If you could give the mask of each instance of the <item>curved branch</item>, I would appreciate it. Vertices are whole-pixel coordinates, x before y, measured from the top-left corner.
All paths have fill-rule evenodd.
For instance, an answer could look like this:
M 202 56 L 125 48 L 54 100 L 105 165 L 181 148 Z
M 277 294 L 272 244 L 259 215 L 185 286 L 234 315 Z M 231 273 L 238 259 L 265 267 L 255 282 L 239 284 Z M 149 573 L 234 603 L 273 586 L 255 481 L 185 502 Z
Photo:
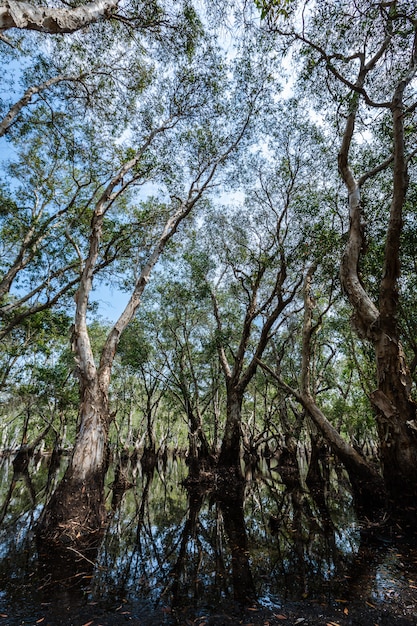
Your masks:
M 61 75 L 50 79 L 38 85 L 28 88 L 22 97 L 14 104 L 11 107 L 0 123 L 0 137 L 5 135 L 22 109 L 30 102 L 33 96 L 50 87 L 60 82 L 67 81 L 76 81 L 83 77 Z
M 379 164 L 361 176 L 358 181 L 358 186 L 361 188 L 365 182 L 376 175 L 380 172 L 385 170 L 394 161 L 394 155 L 392 154 Z
M 357 58 L 361 59 L 362 55 L 356 54 L 346 58 L 341 55 L 330 55 L 320 46 L 316 43 L 299 34 L 295 34 L 295 37 L 319 53 L 322 59 L 326 63 L 326 67 L 334 76 L 338 80 L 354 92 L 361 95 L 367 105 L 373 108 L 390 108 L 391 102 L 377 102 L 371 99 L 364 87 L 364 80 L 353 82 L 344 76 L 332 63 L 333 59 L 348 61 L 353 60 Z M 363 75 L 364 79 L 375 66 L 387 49 L 392 37 L 390 32 L 384 40 L 378 50 L 366 64 L 362 60 L 359 76 Z

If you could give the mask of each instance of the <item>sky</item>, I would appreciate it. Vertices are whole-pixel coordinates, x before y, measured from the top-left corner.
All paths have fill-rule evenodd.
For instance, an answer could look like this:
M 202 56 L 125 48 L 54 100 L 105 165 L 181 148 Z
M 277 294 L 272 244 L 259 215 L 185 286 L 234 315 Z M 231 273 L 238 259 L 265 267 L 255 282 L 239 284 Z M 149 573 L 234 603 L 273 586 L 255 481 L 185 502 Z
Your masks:
M 120 291 L 113 287 L 104 285 L 101 285 L 96 288 L 93 291 L 91 299 L 98 303 L 99 308 L 97 312 L 99 316 L 113 323 L 115 323 L 123 311 L 129 299 L 130 294 Z

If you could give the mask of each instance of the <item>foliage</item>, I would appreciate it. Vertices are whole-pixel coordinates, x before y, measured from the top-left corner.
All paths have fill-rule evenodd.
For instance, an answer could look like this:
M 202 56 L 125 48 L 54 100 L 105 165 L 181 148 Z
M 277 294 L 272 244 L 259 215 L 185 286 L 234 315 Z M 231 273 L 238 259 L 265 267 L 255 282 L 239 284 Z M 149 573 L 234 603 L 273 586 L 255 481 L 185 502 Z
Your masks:
M 135 446 L 152 432 L 161 448 L 168 442 L 185 448 L 191 413 L 200 415 L 204 432 L 216 450 L 225 421 L 227 384 L 222 374 L 222 356 L 241 373 L 253 364 L 266 327 L 268 336 L 261 357 L 288 385 L 297 388 L 302 363 L 303 277 L 315 265 L 313 321 L 318 324 L 310 363 L 315 396 L 329 419 L 344 437 L 361 445 L 377 437 L 369 398 L 376 375 L 374 348 L 354 336 L 337 274 L 350 227 L 337 165 L 340 140 L 349 114 L 357 110 L 350 151 L 353 173 L 361 178 L 364 244 L 360 259 L 360 279 L 373 302 L 378 303 L 392 190 L 391 154 L 393 127 L 388 101 L 397 81 L 407 77 L 406 55 L 415 31 L 415 21 L 406 2 L 368 2 L 361 8 L 351 1 L 303 3 L 290 0 L 255 0 L 262 24 L 233 23 L 230 46 L 227 32 L 210 24 L 210 6 L 167 2 L 127 2 L 110 18 L 74 34 L 46 40 L 41 33 L 10 34 L 14 48 L 1 41 L 4 70 L 0 118 L 14 117 L 0 139 L 5 150 L 0 191 L 0 346 L 3 446 L 36 436 L 45 423 L 73 444 L 78 408 L 78 390 L 70 347 L 76 295 L 89 254 L 97 214 L 101 220 L 87 316 L 89 338 L 97 367 L 114 321 L 104 321 L 99 301 L 109 287 L 116 294 L 131 294 L 168 219 L 188 201 L 192 209 L 184 222 L 176 226 L 131 323 L 121 333 L 110 388 L 112 443 Z M 414 378 L 417 370 L 415 248 L 416 243 L 415 118 L 415 82 L 409 81 L 404 117 L 408 183 L 402 229 L 399 323 L 401 337 Z M 290 430 L 296 432 L 298 418 L 285 391 L 254 366 L 244 397 L 242 429 L 257 443 L 270 440 L 277 448 Z M 386 37 L 387 47 L 360 89 L 354 81 L 363 56 L 371 56 Z M 281 94 L 290 45 L 293 80 Z M 267 327 L 280 300 L 287 303 Z

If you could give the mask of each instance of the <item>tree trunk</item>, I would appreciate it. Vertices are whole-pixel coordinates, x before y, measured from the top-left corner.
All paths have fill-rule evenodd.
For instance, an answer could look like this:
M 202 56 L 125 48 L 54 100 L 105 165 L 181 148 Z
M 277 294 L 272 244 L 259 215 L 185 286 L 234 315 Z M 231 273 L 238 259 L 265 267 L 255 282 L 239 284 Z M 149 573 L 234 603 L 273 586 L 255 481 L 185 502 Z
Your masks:
M 316 267 L 314 263 L 307 272 L 304 283 L 304 310 L 301 378 L 300 383 L 301 391 L 299 392 L 289 386 L 270 368 L 265 364 L 261 363 L 262 368 L 274 377 L 280 384 L 286 390 L 297 399 L 307 412 L 334 452 L 343 463 L 348 473 L 351 484 L 356 506 L 359 514 L 368 516 L 377 515 L 384 506 L 385 502 L 385 494 L 384 485 L 381 477 L 375 469 L 348 443 L 344 439 L 328 420 L 318 406 L 311 388 L 311 341 L 320 324 L 313 325 L 313 312 L 315 304 L 311 294 L 311 285 Z
M 190 477 L 197 479 L 201 474 L 210 470 L 212 466 L 212 457 L 206 437 L 201 427 L 193 428 L 191 424 L 188 435 L 189 447 L 187 461 L 188 467 L 189 465 Z
M 39 537 L 57 544 L 75 543 L 80 547 L 91 544 L 98 540 L 106 518 L 104 503 L 104 481 L 107 468 L 107 441 L 109 417 L 107 393 L 103 392 L 96 377 L 82 386 L 82 399 L 79 418 L 80 427 L 70 463 L 65 474 L 44 511 L 38 525 L 38 533 Z
M 318 325 L 313 325 L 313 311 L 315 304 L 311 294 L 311 283 L 316 268 L 314 264 L 307 273 L 304 285 L 304 312 L 303 335 L 303 348 L 300 401 L 311 417 L 316 426 L 324 436 L 332 449 L 344 465 L 348 473 L 352 488 L 356 506 L 359 513 L 369 516 L 377 515 L 385 504 L 385 491 L 382 479 L 378 472 L 349 444 L 331 424 L 319 408 L 311 391 L 310 371 L 311 357 L 311 341 L 313 334 L 318 330 Z
M 346 469 L 351 483 L 357 509 L 360 514 L 364 513 L 368 517 L 375 515 L 385 506 L 385 493 L 383 480 L 376 470 L 368 464 L 366 460 L 349 444 L 344 440 L 338 432 L 330 423 L 316 404 L 311 396 L 304 393 L 301 398 L 302 403 L 304 407 L 308 412 L 316 426 L 322 433 L 334 452 L 342 462 Z
M 79 429 L 73 454 L 65 476 L 51 499 L 45 507 L 38 529 L 39 538 L 74 543 L 78 546 L 92 542 L 101 532 L 106 516 L 104 504 L 104 481 L 107 468 L 107 454 L 108 432 L 111 419 L 108 401 L 112 367 L 121 335 L 136 314 L 145 288 L 150 278 L 153 269 L 168 243 L 176 233 L 179 226 L 210 187 L 217 170 L 239 143 L 245 131 L 246 124 L 236 139 L 215 160 L 211 159 L 200 168 L 191 184 L 184 200 L 176 200 L 171 212 L 153 245 L 137 279 L 127 305 L 108 334 L 101 353 L 99 366 L 96 365 L 87 325 L 88 305 L 98 260 L 106 214 L 114 202 L 140 174 L 133 171 L 157 135 L 175 126 L 179 118 L 172 117 L 159 127 L 150 132 L 132 159 L 125 163 L 109 182 L 96 202 L 90 225 L 89 251 L 83 267 L 78 290 L 75 296 L 76 307 L 72 339 L 72 346 L 75 356 L 80 383 L 81 404 Z M 100 7 L 105 3 L 99 0 Z
M 385 247 L 384 270 L 380 287 L 379 302 L 379 331 L 374 340 L 377 366 L 378 389 L 371 396 L 376 412 L 380 444 L 380 450 L 385 481 L 392 499 L 399 509 L 410 507 L 414 512 L 417 493 L 417 440 L 415 430 L 416 407 L 411 397 L 412 381 L 399 337 L 397 317 L 398 313 L 398 280 L 400 276 L 400 250 L 403 219 L 402 215 L 408 184 L 407 164 L 405 159 L 403 110 L 402 103 L 404 85 L 400 83 L 393 99 L 394 156 L 393 193 Z
M 188 421 L 188 437 L 189 445 L 187 463 L 189 467 L 190 477 L 194 480 L 198 480 L 200 474 L 210 470 L 212 466 L 212 458 L 210 452 L 210 447 L 203 429 L 202 418 L 199 409 L 198 404 L 194 407 L 190 396 L 186 380 L 182 378 L 180 387 L 184 403 L 184 406 Z
M 387 380 L 380 381 L 379 388 L 371 394 L 371 400 L 376 410 L 377 424 L 379 436 L 379 447 L 385 483 L 395 510 L 401 515 L 409 509 L 413 512 L 415 511 L 417 494 L 417 461 L 416 434 L 413 428 L 415 421 L 415 408 L 410 398 L 409 403 L 404 403 L 403 393 L 397 395 L 392 384 L 398 377 L 398 373 Z M 389 376 L 389 370 L 399 363 L 386 358 L 385 367 L 388 371 L 386 375 Z
M 238 475 L 241 475 L 240 459 L 241 445 L 241 416 L 243 397 L 243 393 L 229 384 L 227 385 L 227 408 L 225 429 L 222 442 L 220 454 L 218 461 L 218 468 L 232 468 L 236 471 Z
M 146 419 L 146 430 L 145 443 L 140 462 L 144 472 L 153 471 L 156 465 L 157 461 L 156 443 L 154 429 L 154 414 L 152 408 L 151 394 L 147 394 Z
M 86 27 L 100 19 L 109 17 L 113 11 L 117 8 L 118 0 L 98 0 L 73 8 L 61 8 L 55 9 L 33 5 L 27 2 L 9 0 L 0 9 L 0 31 L 15 28 L 38 31 L 51 34 L 64 33 L 71 33 Z
M 360 337 L 370 340 L 375 348 L 377 371 L 377 389 L 370 396 L 375 409 L 384 479 L 394 509 L 401 517 L 408 508 L 413 510 L 417 493 L 417 468 L 416 407 L 410 395 L 412 383 L 399 337 L 398 324 L 398 280 L 400 276 L 400 252 L 403 208 L 408 184 L 407 165 L 404 146 L 403 93 L 407 82 L 401 81 L 397 86 L 391 106 L 393 123 L 393 187 L 389 221 L 387 225 L 384 256 L 383 277 L 380 284 L 379 309 L 373 303 L 360 281 L 359 266 L 364 247 L 364 242 L 360 188 L 362 180 L 356 181 L 348 162 L 350 145 L 354 130 L 356 109 L 349 115 L 339 156 L 339 170 L 349 192 L 349 206 L 350 224 L 348 241 L 342 258 L 341 269 L 341 279 L 343 287 L 354 310 L 353 323 Z

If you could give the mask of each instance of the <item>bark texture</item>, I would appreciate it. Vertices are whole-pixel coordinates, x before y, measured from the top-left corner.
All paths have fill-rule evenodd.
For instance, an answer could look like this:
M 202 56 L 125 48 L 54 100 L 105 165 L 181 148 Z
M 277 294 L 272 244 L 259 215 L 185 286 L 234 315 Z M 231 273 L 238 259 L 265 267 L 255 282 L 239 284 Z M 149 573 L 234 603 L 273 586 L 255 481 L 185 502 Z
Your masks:
M 107 457 L 108 404 L 107 395 L 97 388 L 97 382 L 94 378 L 90 383 L 82 387 L 82 400 L 80 414 L 80 427 L 72 457 L 67 470 L 42 515 L 38 527 L 38 536 L 56 545 L 76 544 L 81 548 L 85 548 L 99 541 L 106 517 L 104 502 L 104 481 L 107 469 Z
M 71 33 L 81 29 L 103 18 L 109 17 L 119 4 L 119 0 L 97 0 L 80 7 L 64 9 L 56 9 L 33 5 L 27 2 L 8 0 L 0 8 L 0 31 L 14 28 L 39 31 L 47 34 Z
M 416 407 L 411 397 L 412 382 L 399 336 L 398 321 L 398 280 L 400 276 L 400 252 L 403 212 L 408 182 L 407 162 L 405 157 L 403 95 L 406 84 L 405 80 L 398 84 L 390 106 L 393 124 L 393 162 L 392 199 L 386 233 L 383 274 L 379 292 L 379 308 L 374 304 L 365 290 L 360 279 L 359 266 L 364 248 L 364 239 L 360 188 L 362 180 L 356 180 L 349 165 L 349 155 L 357 109 L 353 109 L 347 122 L 339 156 L 339 170 L 349 193 L 349 211 L 350 221 L 348 242 L 343 255 L 341 266 L 341 282 L 354 311 L 352 321 L 360 337 L 371 341 L 375 350 L 377 370 L 377 389 L 370 395 L 375 411 L 379 435 L 380 453 L 386 487 L 397 511 L 413 507 L 417 493 L 417 441 L 414 430 L 416 414 Z

